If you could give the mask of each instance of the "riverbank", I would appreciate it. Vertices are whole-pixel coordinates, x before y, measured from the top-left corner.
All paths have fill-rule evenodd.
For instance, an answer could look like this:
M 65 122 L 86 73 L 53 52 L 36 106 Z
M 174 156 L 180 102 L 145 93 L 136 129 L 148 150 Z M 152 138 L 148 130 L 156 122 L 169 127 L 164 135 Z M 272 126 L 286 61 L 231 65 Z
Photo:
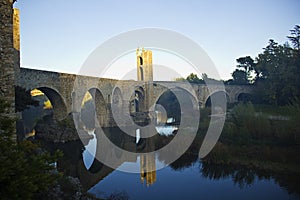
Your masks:
M 300 163 L 299 154 L 300 146 L 282 147 L 266 146 L 268 145 L 260 146 L 255 145 L 251 146 L 231 146 L 218 143 L 209 155 L 202 159 L 202 162 L 210 164 L 217 164 L 238 165 L 245 166 L 258 169 L 276 173 L 285 174 L 297 174 L 300 178 Z
M 253 169 L 264 172 L 264 174 L 269 174 L 274 177 L 280 177 L 280 180 L 284 179 L 284 185 L 291 192 L 295 192 L 300 195 L 300 159 L 299 155 L 300 151 L 300 127 L 299 123 L 300 117 L 300 113 L 299 104 L 282 107 L 255 105 L 248 103 L 246 104 L 239 104 L 229 108 L 229 112 L 226 119 L 223 130 L 218 142 L 210 153 L 206 157 L 202 159 L 203 164 L 210 165 L 229 166 L 242 169 Z M 198 143 L 202 140 L 208 127 L 210 110 L 207 108 L 201 112 L 200 126 L 198 132 Z

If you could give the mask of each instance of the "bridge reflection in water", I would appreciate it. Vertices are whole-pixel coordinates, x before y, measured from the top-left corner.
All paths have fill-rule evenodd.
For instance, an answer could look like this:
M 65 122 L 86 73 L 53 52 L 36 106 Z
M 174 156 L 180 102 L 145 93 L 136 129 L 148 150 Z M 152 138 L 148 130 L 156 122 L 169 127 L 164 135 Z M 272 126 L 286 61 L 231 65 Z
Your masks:
M 132 199 L 158 199 L 163 195 L 175 199 L 198 199 L 202 196 L 208 199 L 232 199 L 233 195 L 238 199 L 242 199 L 249 196 L 260 199 L 297 199 L 296 196 L 289 194 L 289 190 L 294 188 L 295 184 L 287 182 L 284 177 L 269 174 L 265 171 L 259 171 L 251 168 L 249 169 L 238 166 L 234 166 L 224 165 L 224 166 L 201 163 L 198 158 L 198 152 L 199 148 L 198 144 L 194 142 L 190 148 L 177 160 L 164 169 L 156 171 L 163 165 L 168 162 L 166 156 L 153 153 L 142 154 L 146 152 L 151 152 L 164 146 L 170 142 L 174 137 L 173 135 L 166 136 L 157 134 L 151 138 L 143 139 L 136 145 L 135 138 L 124 133 L 119 128 L 111 128 L 107 129 L 103 129 L 106 136 L 116 145 L 123 149 L 133 152 L 137 152 L 139 156 L 123 159 L 121 150 L 113 153 L 122 160 L 117 169 L 124 170 L 131 168 L 140 169 L 140 173 L 131 174 L 122 172 L 108 167 L 95 159 L 86 167 L 83 154 L 86 148 L 95 140 L 75 141 L 62 144 L 49 145 L 48 147 L 54 149 L 60 149 L 64 152 L 64 156 L 57 164 L 58 170 L 70 176 L 78 177 L 84 189 L 92 193 L 101 198 L 106 198 L 111 194 L 115 192 L 125 192 Z M 95 136 L 97 138 L 97 130 Z
M 130 163 L 137 166 L 139 163 L 140 169 L 140 179 L 143 184 L 145 183 L 148 186 L 153 184 L 156 180 L 156 156 L 154 152 L 155 150 L 155 138 L 143 139 L 136 140 L 134 145 L 134 138 L 126 135 L 120 130 L 118 128 L 110 129 L 105 129 L 105 133 L 107 137 L 112 138 L 113 143 L 119 147 L 123 149 L 126 145 L 126 150 L 129 151 L 138 153 L 139 152 L 143 152 L 132 159 L 128 159 L 123 162 L 118 169 L 122 170 L 122 167 L 126 167 L 126 163 Z M 84 164 L 87 170 L 90 170 L 92 166 L 96 156 L 96 148 L 102 148 L 97 146 L 97 135 L 94 133 L 92 133 L 94 137 L 89 141 L 87 145 L 85 145 L 85 149 L 83 153 L 83 158 Z M 122 151 L 118 151 L 117 152 L 115 148 L 115 153 L 117 157 L 122 158 Z M 116 134 L 121 134 L 123 138 L 122 140 L 118 137 L 111 137 Z M 169 127 L 169 131 L 175 129 L 174 127 Z M 138 129 L 138 133 L 140 134 L 140 130 Z M 172 133 L 168 135 L 172 137 Z M 129 171 L 126 168 L 125 171 Z
M 57 166 L 58 170 L 63 172 L 67 175 L 75 177 L 78 177 L 85 190 L 88 190 L 98 183 L 115 170 L 98 161 L 95 157 L 98 151 L 106 151 L 103 149 L 101 150 L 99 139 L 99 135 L 95 129 L 95 132 L 89 132 L 95 137 L 92 139 L 88 139 L 80 141 L 73 141 L 62 144 L 46 144 L 46 146 L 52 150 L 59 149 L 63 151 L 64 157 L 58 161 Z M 114 156 L 120 159 L 119 166 L 117 169 L 128 171 L 129 168 L 135 168 L 140 171 L 140 181 L 144 184 L 149 186 L 156 182 L 156 165 L 163 165 L 163 162 L 157 162 L 157 156 L 153 151 L 163 146 L 170 141 L 175 136 L 172 134 L 167 135 L 169 136 L 157 134 L 149 139 L 141 138 L 137 145 L 134 137 L 130 136 L 123 132 L 118 128 L 105 128 L 103 130 L 105 135 L 117 146 L 124 150 L 137 153 L 137 156 L 123 158 L 123 152 L 114 149 Z M 160 144 L 156 143 L 161 140 Z M 168 130 L 172 130 L 172 126 L 171 128 Z M 98 147 L 94 146 L 98 144 Z

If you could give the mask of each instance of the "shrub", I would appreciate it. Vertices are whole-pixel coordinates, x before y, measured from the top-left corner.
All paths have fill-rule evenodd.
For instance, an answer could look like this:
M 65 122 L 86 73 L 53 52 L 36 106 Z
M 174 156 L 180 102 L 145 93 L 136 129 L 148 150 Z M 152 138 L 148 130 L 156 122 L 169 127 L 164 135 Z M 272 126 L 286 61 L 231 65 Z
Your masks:
M 3 112 L 7 104 L 0 99 L 1 110 L 0 121 L 0 128 L 1 130 L 0 137 L 0 196 L 4 199 L 31 199 L 39 192 L 45 191 L 60 177 L 60 173 L 54 173 L 55 167 L 52 165 L 56 160 L 60 155 L 59 151 L 52 155 L 44 151 L 36 144 L 30 141 L 24 141 L 17 143 L 13 134 L 13 129 L 15 120 L 2 115 Z

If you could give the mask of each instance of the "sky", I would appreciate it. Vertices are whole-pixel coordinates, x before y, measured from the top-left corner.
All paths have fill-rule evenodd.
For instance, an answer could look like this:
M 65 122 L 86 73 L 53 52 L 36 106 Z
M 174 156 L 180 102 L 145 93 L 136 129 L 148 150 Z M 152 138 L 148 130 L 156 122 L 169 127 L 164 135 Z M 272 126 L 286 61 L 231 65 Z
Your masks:
M 300 24 L 300 0 L 251 0 L 246 1 L 238 0 L 188 0 L 184 1 L 164 0 L 139 1 L 133 0 L 124 1 L 120 0 L 34 0 L 28 1 L 19 0 L 13 5 L 20 10 L 21 50 L 21 67 L 77 74 L 85 61 L 94 49 L 112 37 L 125 32 L 137 29 L 153 27 L 175 31 L 191 39 L 203 49 L 214 63 L 220 78 L 224 80 L 229 79 L 236 66 L 236 58 L 249 55 L 254 59 L 267 45 L 270 38 L 281 44 L 285 43 L 290 32 L 296 24 Z M 195 69 L 185 61 L 171 54 L 153 51 L 153 63 L 157 65 L 166 65 L 174 68 L 177 74 L 159 73 L 154 76 L 154 80 L 160 74 L 166 74 L 170 80 L 178 75 L 185 77 Z M 103 77 L 116 78 L 136 69 L 135 53 L 131 52 L 115 61 Z

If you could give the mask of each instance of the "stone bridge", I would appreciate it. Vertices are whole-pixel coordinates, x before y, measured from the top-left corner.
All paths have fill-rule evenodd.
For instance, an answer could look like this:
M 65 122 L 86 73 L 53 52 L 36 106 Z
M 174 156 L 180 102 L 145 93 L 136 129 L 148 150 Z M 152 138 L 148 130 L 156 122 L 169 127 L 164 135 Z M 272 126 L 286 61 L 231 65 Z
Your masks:
M 55 118 L 59 120 L 64 119 L 68 114 L 72 113 L 80 117 L 82 102 L 87 91 L 92 95 L 99 123 L 105 127 L 114 126 L 113 114 L 116 113 L 123 118 L 134 115 L 136 113 L 144 113 L 148 111 L 166 91 L 170 90 L 175 94 L 178 99 L 183 99 L 185 104 L 193 109 L 200 106 L 203 107 L 210 103 L 210 97 L 216 96 L 219 98 L 211 98 L 213 99 L 226 98 L 229 103 L 237 102 L 244 94 L 251 93 L 252 89 L 250 86 L 223 86 L 217 83 L 212 83 L 208 85 L 187 84 L 182 82 L 153 82 L 152 55 L 152 51 L 142 50 L 137 49 L 136 59 L 137 63 L 138 81 L 123 81 L 93 77 L 88 77 L 71 74 L 20 68 L 20 40 L 19 13 L 18 9 L 13 9 L 13 1 L 10 0 L 0 1 L 0 7 L 1 13 L 5 13 L 1 19 L 0 40 L 1 47 L 0 50 L 1 57 L 0 66 L 2 72 L 0 75 L 3 85 L 0 92 L 0 96 L 12 104 L 7 112 L 12 116 L 15 116 L 14 112 L 15 108 L 15 92 L 11 85 L 17 85 L 26 89 L 31 90 L 36 88 L 42 91 L 50 100 L 53 106 Z
M 122 114 L 122 116 L 129 116 L 135 113 L 147 112 L 151 106 L 157 102 L 161 95 L 170 90 L 180 99 L 187 99 L 187 105 L 194 110 L 199 107 L 203 107 L 209 103 L 210 99 L 213 95 L 219 95 L 226 98 L 228 103 L 234 103 L 240 100 L 241 96 L 252 93 L 252 87 L 243 85 L 242 86 L 234 85 L 225 87 L 216 83 L 211 83 L 209 88 L 206 84 L 187 84 L 186 82 L 170 81 L 163 82 L 159 81 L 148 82 L 144 81 L 118 80 L 103 78 L 91 77 L 62 73 L 21 68 L 17 84 L 27 90 L 31 90 L 36 88 L 42 91 L 50 100 L 53 106 L 54 115 L 56 119 L 61 120 L 71 113 L 80 113 L 82 108 L 82 103 L 86 92 L 89 92 L 93 98 L 99 123 L 103 127 L 110 127 L 115 125 L 113 118 L 113 114 L 117 112 Z M 151 96 L 146 92 L 150 90 Z

